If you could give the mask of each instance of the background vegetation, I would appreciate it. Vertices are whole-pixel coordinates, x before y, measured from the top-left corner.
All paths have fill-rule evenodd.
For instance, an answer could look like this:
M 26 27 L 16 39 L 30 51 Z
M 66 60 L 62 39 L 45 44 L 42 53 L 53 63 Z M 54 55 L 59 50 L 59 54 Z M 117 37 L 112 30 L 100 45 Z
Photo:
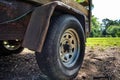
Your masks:
M 99 22 L 97 16 L 96 18 L 93 14 L 91 17 L 92 17 L 91 20 L 91 32 L 89 36 L 91 38 L 87 38 L 87 42 L 86 45 L 89 46 L 119 46 L 120 48 L 120 19 L 118 20 L 111 20 L 107 18 L 103 19 L 102 22 Z M 85 1 L 83 0 L 74 0 L 77 1 L 79 3 Z M 94 8 L 94 4 L 92 4 L 92 10 Z
M 90 35 L 90 37 L 120 37 L 120 19 L 118 20 L 111 20 L 107 18 L 103 19 L 101 24 L 100 21 L 99 23 L 97 16 L 96 18 L 93 14 L 92 16 L 91 25 L 92 27 Z M 79 3 L 84 1 L 86 0 L 74 0 Z M 92 7 L 91 5 L 92 9 L 94 8 L 94 3 Z
M 111 20 L 107 18 L 102 20 L 102 23 L 99 22 L 97 18 L 93 15 L 92 18 L 92 23 L 91 21 L 92 25 L 91 23 L 92 29 L 91 30 L 90 37 L 120 37 L 120 20 Z

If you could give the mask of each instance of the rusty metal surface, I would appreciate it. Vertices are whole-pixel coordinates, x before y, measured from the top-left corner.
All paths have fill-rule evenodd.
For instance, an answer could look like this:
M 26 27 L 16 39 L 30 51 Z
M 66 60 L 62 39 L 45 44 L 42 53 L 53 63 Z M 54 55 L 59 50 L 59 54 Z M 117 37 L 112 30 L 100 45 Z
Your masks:
M 0 0 L 0 40 L 10 40 L 19 39 L 23 39 L 24 37 L 25 32 L 30 18 L 31 17 L 29 13 L 34 9 L 34 5 L 27 3 L 16 0 Z
M 21 16 L 25 17 L 23 15 L 27 14 L 28 13 L 33 10 L 34 7 L 30 4 L 23 2 L 21 2 L 17 0 L 18 1 L 14 0 L 0 0 L 0 24 L 7 23 L 11 21 L 13 21 L 17 19 L 23 17 Z
M 24 36 L 25 33 L 30 19 L 31 15 L 30 14 L 25 17 L 17 21 L 5 24 L 0 24 L 0 40 L 15 40 L 16 39 L 23 40 Z
M 54 1 L 59 1 L 64 3 L 80 11 L 87 16 L 88 16 L 88 11 L 85 7 L 85 6 L 78 3 L 73 0 L 29 0 L 30 1 L 42 4 L 46 4 Z M 88 0 L 85 0 L 85 3 L 83 4 L 89 5 L 87 4 Z M 28 1 L 28 0 L 27 0 L 27 1 Z
M 81 23 L 85 31 L 85 20 L 84 15 L 77 10 L 63 3 L 58 1 L 53 1 L 55 2 L 52 2 L 48 4 L 41 6 L 37 8 L 36 8 L 31 17 L 31 19 L 28 26 L 25 37 L 23 42 L 23 46 L 28 48 L 32 50 L 34 50 L 38 52 L 41 52 L 42 48 L 44 44 L 47 33 L 50 23 L 51 16 L 53 15 L 54 10 L 57 10 L 64 14 L 70 14 L 76 16 Z

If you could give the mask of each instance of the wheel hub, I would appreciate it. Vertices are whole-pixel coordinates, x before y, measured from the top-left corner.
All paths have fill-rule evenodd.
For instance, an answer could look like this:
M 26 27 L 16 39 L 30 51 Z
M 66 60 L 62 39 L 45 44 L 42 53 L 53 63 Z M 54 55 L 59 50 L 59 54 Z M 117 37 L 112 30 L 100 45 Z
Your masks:
M 66 52 L 70 52 L 70 43 L 69 45 L 68 41 L 64 41 L 67 43 L 63 44 L 63 48 L 64 52 L 63 50 L 64 54 Z
M 62 36 L 60 41 L 60 45 L 59 50 L 60 58 L 64 66 L 69 67 L 70 67 L 75 64 L 76 61 L 79 55 L 80 46 L 79 45 L 79 40 L 78 35 L 75 30 L 71 29 L 69 29 L 65 31 Z
M 20 41 L 18 40 L 14 40 L 16 41 L 3 41 L 3 44 L 6 49 L 10 50 L 14 50 L 18 49 L 21 45 L 20 46 Z

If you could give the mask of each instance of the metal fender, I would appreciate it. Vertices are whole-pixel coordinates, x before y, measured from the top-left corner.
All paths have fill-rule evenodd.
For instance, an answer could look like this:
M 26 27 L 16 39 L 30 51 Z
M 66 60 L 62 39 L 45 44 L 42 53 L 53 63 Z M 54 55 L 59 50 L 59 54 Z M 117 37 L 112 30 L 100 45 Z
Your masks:
M 79 11 L 59 1 L 53 1 L 55 2 L 51 2 L 47 4 L 37 7 L 33 12 L 28 26 L 25 34 L 24 40 L 22 45 L 24 46 L 22 47 L 25 47 L 35 51 L 40 52 L 42 51 L 42 46 L 43 48 L 44 44 L 48 30 L 50 24 L 50 20 L 55 10 L 68 14 L 74 15 L 81 23 L 83 27 L 83 28 L 85 32 L 85 16 Z

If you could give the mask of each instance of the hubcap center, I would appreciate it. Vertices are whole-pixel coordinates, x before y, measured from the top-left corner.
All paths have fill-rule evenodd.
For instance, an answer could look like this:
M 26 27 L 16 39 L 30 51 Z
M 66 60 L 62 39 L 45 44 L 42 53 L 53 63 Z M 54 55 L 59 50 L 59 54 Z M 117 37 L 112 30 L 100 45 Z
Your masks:
M 63 44 L 64 54 L 65 52 L 69 53 L 70 51 L 70 46 L 68 42 L 67 40 L 65 44 Z

